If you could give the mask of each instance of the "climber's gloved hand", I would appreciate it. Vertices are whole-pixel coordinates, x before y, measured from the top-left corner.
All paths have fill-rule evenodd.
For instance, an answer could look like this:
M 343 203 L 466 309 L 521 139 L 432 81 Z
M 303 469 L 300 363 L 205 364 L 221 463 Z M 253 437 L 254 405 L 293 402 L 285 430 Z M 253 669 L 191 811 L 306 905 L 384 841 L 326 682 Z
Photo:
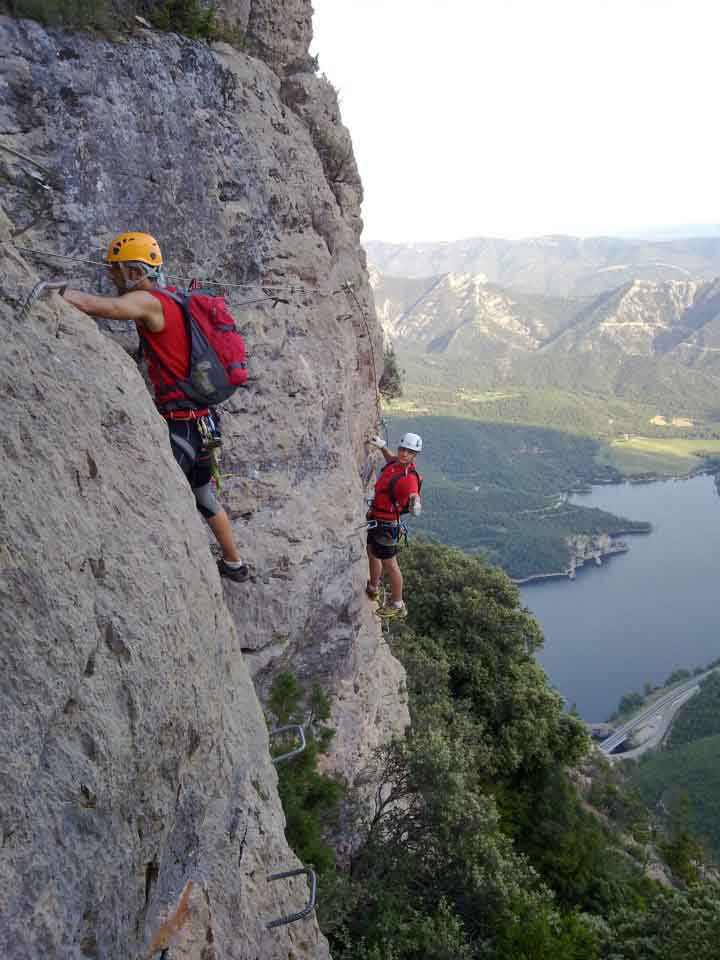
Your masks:
M 386 440 L 378 435 L 370 438 L 368 442 L 379 449 L 384 449 L 386 445 Z
M 411 495 L 409 503 L 409 510 L 410 514 L 416 517 L 420 516 L 422 511 L 422 507 L 420 498 L 416 495 Z

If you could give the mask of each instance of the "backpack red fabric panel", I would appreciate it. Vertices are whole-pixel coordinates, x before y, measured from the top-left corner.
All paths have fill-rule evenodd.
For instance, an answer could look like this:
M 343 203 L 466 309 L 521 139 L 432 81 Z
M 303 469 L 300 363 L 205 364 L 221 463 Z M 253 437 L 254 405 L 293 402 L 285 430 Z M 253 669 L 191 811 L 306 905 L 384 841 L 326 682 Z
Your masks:
M 410 464 L 402 465 L 398 460 L 392 460 L 383 468 L 375 485 L 375 492 L 373 504 L 370 511 L 369 516 L 375 519 L 389 521 L 397 521 L 400 514 L 408 507 L 410 496 L 420 492 L 420 481 L 414 466 Z M 395 478 L 398 478 L 393 489 L 395 505 L 389 491 L 390 485 Z
M 194 320 L 200 326 L 225 370 L 229 383 L 235 387 L 242 385 L 247 379 L 245 342 L 236 327 L 234 319 L 228 308 L 224 298 L 201 293 L 192 292 L 189 298 L 190 309 Z

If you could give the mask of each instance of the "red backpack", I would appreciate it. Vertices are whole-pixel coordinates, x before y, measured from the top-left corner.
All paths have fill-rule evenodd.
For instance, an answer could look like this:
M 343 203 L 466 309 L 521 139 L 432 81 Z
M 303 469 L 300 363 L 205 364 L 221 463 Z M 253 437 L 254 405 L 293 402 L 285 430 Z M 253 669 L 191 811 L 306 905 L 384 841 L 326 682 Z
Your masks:
M 155 358 L 164 371 L 188 398 L 201 406 L 211 406 L 227 399 L 247 380 L 247 371 L 245 343 L 228 308 L 224 298 L 200 292 L 185 293 L 158 287 L 153 293 L 162 294 L 180 306 L 183 312 L 190 347 L 189 372 L 186 380 L 177 379 L 167 368 L 144 338 L 144 346 Z

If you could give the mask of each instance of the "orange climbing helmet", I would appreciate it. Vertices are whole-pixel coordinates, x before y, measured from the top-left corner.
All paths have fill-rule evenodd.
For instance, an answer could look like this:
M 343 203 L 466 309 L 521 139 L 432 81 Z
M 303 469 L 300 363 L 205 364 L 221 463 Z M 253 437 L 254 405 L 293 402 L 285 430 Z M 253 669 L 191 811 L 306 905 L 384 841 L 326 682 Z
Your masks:
M 153 268 L 158 269 L 163 265 L 163 260 L 160 248 L 155 238 L 146 233 L 136 232 L 126 232 L 116 237 L 110 244 L 105 258 L 108 264 L 133 262 L 138 263 L 143 263 Z

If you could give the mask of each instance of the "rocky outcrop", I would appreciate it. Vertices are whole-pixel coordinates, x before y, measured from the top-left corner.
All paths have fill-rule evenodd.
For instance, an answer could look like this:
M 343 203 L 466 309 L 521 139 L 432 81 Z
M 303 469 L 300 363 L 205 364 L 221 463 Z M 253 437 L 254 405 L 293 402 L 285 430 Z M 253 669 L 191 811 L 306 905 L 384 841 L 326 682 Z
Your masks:
M 702 285 L 693 281 L 667 281 L 662 283 L 646 282 L 632 282 L 600 298 L 580 314 L 577 322 L 554 341 L 553 349 L 562 352 L 584 352 L 599 351 L 618 352 L 629 357 L 650 357 L 662 355 L 674 344 L 691 335 L 692 330 L 686 319 Z
M 625 541 L 619 540 L 607 533 L 593 535 L 577 534 L 564 539 L 568 550 L 568 567 L 561 571 L 551 571 L 539 573 L 524 578 L 512 580 L 517 584 L 522 584 L 560 577 L 566 577 L 572 580 L 576 577 L 577 570 L 589 563 L 593 563 L 597 566 L 602 566 L 603 559 L 617 554 L 627 552 L 629 548 Z M 649 532 L 644 529 L 631 532 Z
M 403 347 L 420 348 L 432 354 L 441 354 L 455 362 L 468 355 L 482 356 L 536 351 L 541 345 L 571 321 L 578 308 L 575 302 L 516 294 L 489 283 L 483 274 L 450 273 L 437 277 L 410 279 L 381 275 L 373 269 L 371 277 L 377 312 L 386 333 Z
M 702 284 L 696 281 L 631 282 L 591 300 L 526 295 L 490 284 L 484 274 L 450 273 L 436 277 L 411 278 L 383 275 L 373 268 L 371 278 L 378 314 L 385 330 L 402 348 L 441 354 L 456 363 L 469 354 L 480 362 L 489 355 L 528 356 L 537 353 L 568 355 L 601 354 L 609 357 L 658 358 L 669 354 L 674 361 L 690 366 L 701 353 L 715 350 L 720 303 L 717 283 Z
M 586 564 L 591 562 L 598 566 L 602 565 L 603 559 L 612 555 L 625 552 L 629 549 L 626 542 L 613 538 L 610 534 L 603 533 L 595 535 L 577 535 L 570 537 L 566 540 L 570 554 L 570 564 L 566 575 L 573 580 L 577 570 Z
M 308 70 L 305 27 L 287 25 L 288 51 L 268 64 L 224 44 L 209 47 L 149 30 L 113 43 L 0 18 L 0 175 L 8 186 L 0 274 L 3 339 L 1 391 L 10 412 L 1 429 L 11 468 L 3 473 L 3 520 L 9 531 L 2 558 L 4 729 L 2 796 L 4 954 L 124 958 L 138 954 L 192 880 L 187 937 L 213 942 L 217 957 L 322 957 L 326 948 L 311 921 L 270 934 L 263 923 L 305 900 L 303 880 L 266 885 L 265 873 L 294 862 L 285 842 L 263 719 L 248 674 L 261 694 L 281 668 L 321 685 L 331 695 L 336 736 L 329 766 L 354 782 L 375 745 L 407 723 L 402 670 L 392 656 L 364 599 L 363 495 L 372 467 L 363 442 L 375 420 L 374 385 L 382 350 L 359 244 L 361 188 L 333 90 Z M 98 261 L 111 234 L 132 226 L 158 235 L 172 274 L 223 279 L 250 350 L 250 384 L 222 408 L 225 442 L 223 499 L 255 576 L 250 584 L 219 584 L 207 538 L 136 367 L 121 346 L 56 299 L 36 307 L 22 325 L 17 306 L 38 275 L 73 274 L 75 285 L 96 290 L 98 275 L 92 265 L 31 256 L 24 247 Z M 251 4 L 252 30 L 275 36 L 274 5 Z M 309 23 L 309 3 L 296 3 L 299 18 Z M 350 281 L 363 311 L 340 286 Z M 288 303 L 245 303 L 274 295 Z

